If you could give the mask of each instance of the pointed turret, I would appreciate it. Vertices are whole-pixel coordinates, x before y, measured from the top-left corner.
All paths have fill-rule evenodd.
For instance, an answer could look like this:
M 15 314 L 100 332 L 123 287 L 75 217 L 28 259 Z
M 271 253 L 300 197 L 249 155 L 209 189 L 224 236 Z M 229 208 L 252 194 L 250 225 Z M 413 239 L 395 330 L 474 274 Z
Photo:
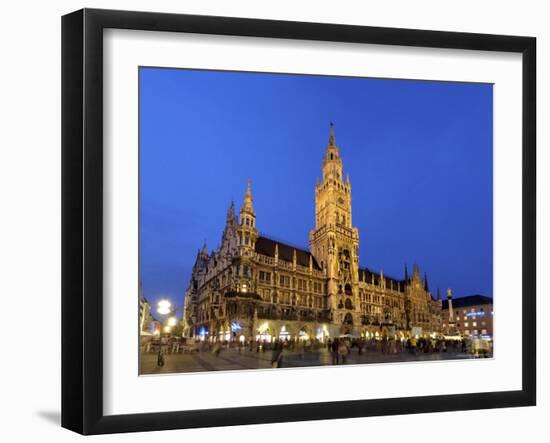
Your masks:
M 330 128 L 329 142 L 326 148 L 325 155 L 323 162 L 323 176 L 322 178 L 323 182 L 333 180 L 335 180 L 340 183 L 344 184 L 343 170 L 343 166 L 338 147 L 335 142 L 334 129 L 332 122 Z
M 421 279 L 420 274 L 420 269 L 418 264 L 414 262 L 413 267 L 413 280 L 418 281 L 422 280 Z
M 333 122 L 330 122 L 329 142 L 329 146 L 336 146 L 335 141 L 334 129 L 334 125 Z
M 254 214 L 253 201 L 251 191 L 251 183 L 250 179 L 248 179 L 247 188 L 244 199 L 243 207 L 241 211 L 245 211 L 249 213 Z
M 429 292 L 429 288 L 428 283 L 427 273 L 425 271 L 424 276 L 424 288 L 426 292 Z
M 233 220 L 235 217 L 234 203 L 233 200 L 231 200 L 229 208 L 227 212 L 227 216 L 226 218 L 228 222 Z
M 409 280 L 409 278 L 407 265 L 405 262 L 404 271 L 404 278 L 405 282 L 408 282 Z
M 250 256 L 254 249 L 256 240 L 258 236 L 258 233 L 256 229 L 256 215 L 253 208 L 250 182 L 250 178 L 248 181 L 247 188 L 244 199 L 243 205 L 240 211 L 239 229 L 238 230 L 240 241 L 239 241 L 241 248 L 241 255 Z
M 250 179 L 248 179 L 247 188 L 244 199 L 242 207 L 240 211 L 240 225 L 246 226 L 255 227 L 255 221 L 256 215 L 253 206 L 253 202 L 251 190 L 251 184 Z

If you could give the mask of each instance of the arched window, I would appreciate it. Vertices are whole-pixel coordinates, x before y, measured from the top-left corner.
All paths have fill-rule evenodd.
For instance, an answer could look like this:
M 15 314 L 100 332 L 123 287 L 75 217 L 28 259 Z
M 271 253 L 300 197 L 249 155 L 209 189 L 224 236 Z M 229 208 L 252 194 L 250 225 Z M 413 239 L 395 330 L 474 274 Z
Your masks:
M 333 160 L 334 158 L 333 153 L 331 153 L 330 156 L 330 160 Z
M 351 301 L 351 299 L 347 298 L 346 297 L 345 304 L 345 308 L 349 310 L 352 310 L 353 309 L 353 305 Z
M 349 313 L 347 313 L 344 318 L 343 321 L 344 324 L 348 325 L 352 325 L 353 323 L 353 318 L 351 314 Z
M 346 295 L 351 295 L 352 293 L 352 288 L 350 284 L 349 283 L 345 285 L 345 291 Z

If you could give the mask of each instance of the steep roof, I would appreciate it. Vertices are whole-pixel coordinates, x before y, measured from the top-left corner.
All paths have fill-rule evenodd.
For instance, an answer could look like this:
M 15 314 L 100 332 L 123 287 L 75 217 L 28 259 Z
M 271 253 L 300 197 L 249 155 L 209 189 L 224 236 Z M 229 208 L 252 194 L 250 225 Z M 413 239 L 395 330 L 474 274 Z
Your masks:
M 478 305 L 493 304 L 493 298 L 477 294 L 473 295 L 457 298 L 452 299 L 453 308 L 458 308 L 469 307 Z M 442 302 L 442 309 L 448 309 L 448 300 L 444 299 Z
M 374 277 L 374 284 L 379 286 L 380 280 L 380 273 L 372 270 L 368 268 L 359 269 L 359 280 L 363 281 L 364 278 L 369 284 L 372 280 L 372 277 Z M 393 282 L 393 287 L 396 288 L 399 286 L 400 291 L 404 291 L 404 287 L 406 282 L 402 279 L 396 279 L 392 277 L 384 275 L 384 278 L 386 282 L 386 287 L 389 288 Z
M 313 269 L 320 270 L 322 269 L 310 252 L 300 248 L 294 247 L 284 243 L 270 239 L 266 237 L 261 236 L 256 239 L 255 248 L 256 252 L 267 256 L 274 257 L 275 255 L 275 245 L 278 245 L 278 258 L 287 262 L 293 262 L 293 251 L 296 250 L 296 256 L 297 264 L 305 267 L 309 267 L 310 255 L 313 260 Z

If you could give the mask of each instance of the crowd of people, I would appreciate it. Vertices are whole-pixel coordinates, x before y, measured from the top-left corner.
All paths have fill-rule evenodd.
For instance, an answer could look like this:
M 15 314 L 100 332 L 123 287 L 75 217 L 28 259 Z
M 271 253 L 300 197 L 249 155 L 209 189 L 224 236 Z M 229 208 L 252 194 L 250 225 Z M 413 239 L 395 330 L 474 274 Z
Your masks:
M 210 351 L 217 358 L 223 349 L 235 348 L 239 352 L 246 350 L 260 353 L 271 352 L 271 367 L 282 367 L 285 355 L 291 355 L 295 358 L 302 359 L 306 354 L 326 348 L 331 356 L 332 365 L 346 364 L 351 354 L 356 352 L 359 356 L 365 353 L 382 354 L 395 354 L 408 353 L 413 355 L 427 353 L 442 353 L 446 352 L 459 353 L 475 353 L 481 356 L 488 356 L 491 348 L 480 348 L 471 340 L 465 338 L 461 339 L 450 339 L 431 337 L 417 337 L 413 336 L 407 339 L 395 337 L 371 338 L 357 338 L 345 336 L 324 341 L 315 339 L 299 340 L 286 339 L 243 341 L 217 341 L 213 343 L 206 341 L 198 341 L 190 345 L 181 339 L 163 338 L 151 343 L 146 352 L 153 352 L 158 353 L 158 366 L 164 365 L 164 355 L 175 353 Z

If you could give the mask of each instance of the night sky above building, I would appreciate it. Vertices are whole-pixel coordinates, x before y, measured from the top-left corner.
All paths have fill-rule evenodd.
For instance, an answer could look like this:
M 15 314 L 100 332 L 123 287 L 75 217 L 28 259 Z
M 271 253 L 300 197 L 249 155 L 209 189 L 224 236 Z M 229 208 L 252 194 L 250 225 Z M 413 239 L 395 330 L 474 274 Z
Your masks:
M 334 122 L 336 141 L 352 186 L 353 225 L 359 229 L 361 265 L 395 278 L 403 278 L 405 262 L 411 271 L 415 261 L 426 274 L 434 296 L 439 286 L 443 295 L 449 286 L 457 297 L 474 294 L 492 295 L 493 204 L 492 193 L 493 85 L 439 82 L 140 68 L 140 275 L 144 296 L 154 305 L 159 298 L 168 298 L 180 308 L 198 249 L 206 242 L 209 250 L 219 247 L 228 207 L 233 198 L 238 212 L 250 177 L 259 233 L 263 235 L 306 249 L 315 223 L 315 181 L 321 178 L 322 160 L 328 140 L 330 122 Z

